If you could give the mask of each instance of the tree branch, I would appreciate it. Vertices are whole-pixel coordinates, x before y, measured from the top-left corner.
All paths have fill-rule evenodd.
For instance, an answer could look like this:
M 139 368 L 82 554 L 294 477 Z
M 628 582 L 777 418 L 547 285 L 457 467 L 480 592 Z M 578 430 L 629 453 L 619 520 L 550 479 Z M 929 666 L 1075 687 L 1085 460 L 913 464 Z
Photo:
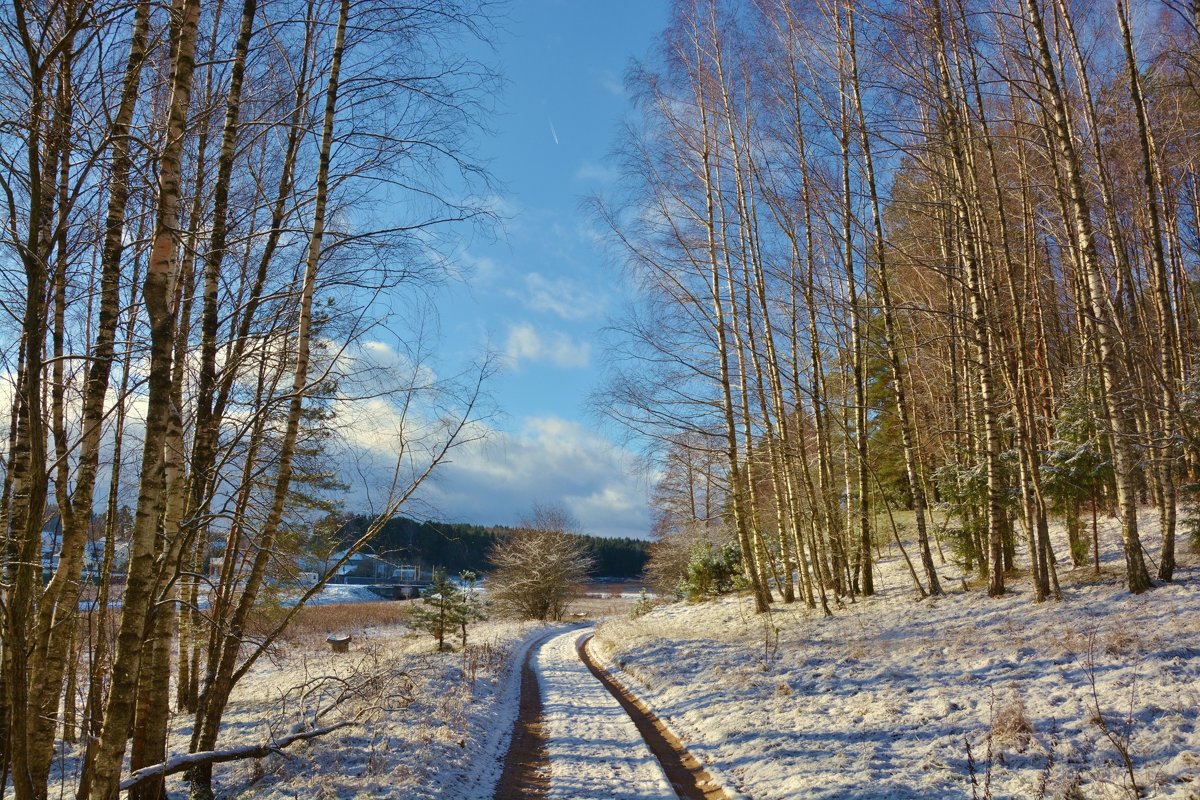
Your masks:
M 292 733 L 279 739 L 255 745 L 244 745 L 217 750 L 183 754 L 171 758 L 164 762 L 134 771 L 120 783 L 120 790 L 126 791 L 152 779 L 179 773 L 200 765 L 223 763 L 254 758 L 261 758 L 281 751 L 295 742 L 314 739 L 348 726 L 356 724 L 357 720 L 345 720 L 326 726 Z

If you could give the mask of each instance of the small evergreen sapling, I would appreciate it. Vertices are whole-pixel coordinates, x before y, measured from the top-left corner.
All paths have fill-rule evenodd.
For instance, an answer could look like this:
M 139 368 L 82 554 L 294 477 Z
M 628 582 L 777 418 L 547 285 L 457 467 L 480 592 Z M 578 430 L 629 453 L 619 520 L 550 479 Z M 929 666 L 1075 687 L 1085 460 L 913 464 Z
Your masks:
M 457 616 L 461 634 L 461 646 L 465 650 L 467 642 L 467 631 L 469 623 L 488 619 L 484 610 L 484 601 L 477 586 L 478 580 L 476 573 L 467 570 L 460 573 L 459 577 L 462 584 L 460 591 L 461 601 Z
M 736 543 L 731 542 L 718 547 L 708 541 L 702 541 L 694 546 L 682 588 L 689 599 L 694 602 L 721 595 L 743 588 L 741 581 L 741 555 Z
M 639 598 L 631 613 L 632 618 L 637 618 L 646 614 L 653 610 L 655 606 L 655 599 L 649 595 L 645 588 L 641 588 Z
M 471 622 L 484 619 L 481 601 L 475 585 L 475 574 L 465 571 L 461 577 L 467 588 L 461 588 L 440 571 L 435 571 L 432 582 L 422 593 L 422 604 L 412 609 L 409 614 L 408 622 L 411 627 L 430 633 L 437 641 L 438 652 L 448 649 L 445 643 L 446 634 L 456 628 L 460 629 L 462 645 L 465 646 L 467 638 L 467 627 Z

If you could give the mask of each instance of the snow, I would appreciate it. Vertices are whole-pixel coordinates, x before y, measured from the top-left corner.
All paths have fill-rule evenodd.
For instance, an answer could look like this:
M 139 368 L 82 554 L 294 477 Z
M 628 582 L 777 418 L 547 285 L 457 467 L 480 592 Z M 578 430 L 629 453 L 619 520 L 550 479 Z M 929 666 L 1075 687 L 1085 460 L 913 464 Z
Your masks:
M 293 709 L 273 699 L 291 695 L 286 690 L 318 674 L 346 674 L 365 668 L 384 679 L 362 723 L 257 763 L 249 762 L 218 772 L 219 797 L 273 800 L 303 796 L 359 799 L 404 797 L 419 800 L 490 797 L 499 778 L 519 703 L 520 668 L 528 648 L 545 635 L 545 627 L 520 623 L 482 623 L 471 627 L 474 643 L 466 653 L 433 653 L 431 636 L 407 634 L 400 628 L 380 628 L 363 643 L 356 638 L 350 658 L 307 648 L 286 655 L 279 663 L 258 666 L 239 687 L 228 720 L 226 745 L 265 739 L 273 709 Z M 401 688 L 406 699 L 388 702 L 388 696 Z M 409 685 L 386 680 L 403 672 Z
M 576 800 L 673 800 L 676 796 L 656 759 L 619 703 L 579 659 L 576 648 L 593 630 L 565 632 L 547 641 L 536 654 L 535 665 L 541 689 L 546 748 L 550 763 L 550 797 Z
M 474 800 L 491 797 L 501 773 L 520 699 L 520 668 L 528 650 L 554 626 L 511 622 L 483 622 L 471 626 L 471 643 L 465 651 L 434 653 L 432 636 L 410 632 L 401 625 L 355 626 L 349 654 L 333 654 L 322 631 L 295 635 L 257 663 L 234 690 L 216 749 L 260 744 L 285 738 L 302 715 L 311 726 L 316 712 L 349 687 L 351 698 L 319 720 L 321 727 L 352 719 L 354 724 L 317 739 L 293 745 L 280 754 L 217 766 L 213 774 L 217 798 L 255 800 L 405 798 L 415 800 Z M 83 746 L 63 745 L 50 794 L 73 793 Z M 192 717 L 177 713 L 173 718 L 168 757 L 187 753 Z M 166 781 L 171 796 L 187 796 L 183 779 L 177 774 Z
M 1128 748 L 1143 797 L 1200 799 L 1200 574 L 1194 554 L 1182 552 L 1176 582 L 1135 597 L 1123 590 L 1117 525 L 1106 521 L 1102 546 L 1110 559 L 1098 580 L 1090 566 L 1073 570 L 1059 563 L 1065 601 L 1033 604 L 1028 583 L 1014 579 L 1010 595 L 992 600 L 979 588 L 963 593 L 954 567 L 942 567 L 950 597 L 916 602 L 899 553 L 885 551 L 879 594 L 839 609 L 828 619 L 798 603 L 757 616 L 748 597 L 732 597 L 700 605 L 672 604 L 633 620 L 615 620 L 600 625 L 592 650 L 610 662 L 610 670 L 652 708 L 725 787 L 752 798 L 960 798 L 972 796 L 969 741 L 979 795 L 999 798 L 1130 797 L 1122 756 L 1097 723 L 1096 697 L 1107 728 Z M 1148 552 L 1156 555 L 1153 514 L 1141 521 Z
M 837 608 L 829 619 L 797 602 L 758 616 L 745 595 L 697 605 L 667 604 L 635 619 L 612 619 L 597 626 L 591 650 L 666 723 L 732 798 L 1065 798 L 1131 798 L 1121 750 L 1127 749 L 1143 797 L 1200 800 L 1200 557 L 1181 541 L 1176 581 L 1135 597 L 1124 590 L 1119 527 L 1106 519 L 1101 529 L 1104 572 L 1059 565 L 1065 601 L 1034 604 L 1026 576 L 1010 577 L 1010 594 L 994 600 L 978 587 L 965 591 L 956 567 L 940 566 L 949 597 L 917 601 L 898 551 L 885 549 L 877 576 L 878 595 Z M 617 702 L 577 658 L 575 648 L 587 629 L 498 622 L 473 624 L 469 649 L 434 654 L 432 638 L 393 624 L 367 625 L 362 606 L 320 611 L 342 614 L 336 627 L 354 632 L 350 654 L 329 653 L 323 626 L 312 622 L 258 662 L 234 693 L 218 748 L 253 745 L 286 735 L 301 715 L 308 719 L 350 685 L 352 699 L 320 718 L 321 725 L 351 719 L 355 724 L 273 756 L 216 768 L 219 797 L 276 800 L 284 798 L 490 798 L 499 777 L 519 703 L 521 663 L 534 646 L 542 691 L 552 798 L 673 798 L 662 770 Z M 64 745 L 57 762 L 70 792 L 81 748 Z M 174 717 L 170 754 L 186 753 L 190 717 Z M 1140 520 L 1147 552 L 1157 556 L 1156 518 L 1149 512 Z M 328 599 L 356 600 L 363 587 L 329 587 Z M 173 796 L 186 791 L 177 775 L 167 782 Z M 1066 553 L 1060 529 L 1056 551 Z
M 318 605 L 355 602 L 374 602 L 383 601 L 380 595 L 373 592 L 369 587 L 362 585 L 327 584 L 315 595 L 307 601 L 306 605 Z

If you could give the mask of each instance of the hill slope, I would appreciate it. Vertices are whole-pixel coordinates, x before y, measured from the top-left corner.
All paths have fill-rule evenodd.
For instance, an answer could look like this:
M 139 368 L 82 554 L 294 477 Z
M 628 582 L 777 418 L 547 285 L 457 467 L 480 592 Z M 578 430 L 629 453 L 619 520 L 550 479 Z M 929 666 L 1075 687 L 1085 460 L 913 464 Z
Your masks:
M 725 784 L 755 798 L 942 798 L 1133 797 L 1120 748 L 1127 748 L 1137 784 L 1151 797 L 1196 798 L 1200 796 L 1200 573 L 1194 553 L 1185 554 L 1177 582 L 1136 597 L 1123 590 L 1117 526 L 1112 522 L 1103 530 L 1112 559 L 1098 579 L 1090 567 L 1062 573 L 1064 600 L 1036 605 L 1019 579 L 1008 596 L 991 600 L 980 588 L 964 592 L 956 570 L 945 566 L 950 597 L 916 602 L 897 552 L 885 554 L 879 593 L 838 610 L 829 619 L 800 605 L 778 606 L 768 615 L 755 615 L 749 598 L 733 597 L 702 605 L 669 604 L 635 620 L 602 625 L 595 641 L 619 677 L 642 696 L 704 762 L 715 765 Z M 1154 519 L 1146 518 L 1149 547 Z

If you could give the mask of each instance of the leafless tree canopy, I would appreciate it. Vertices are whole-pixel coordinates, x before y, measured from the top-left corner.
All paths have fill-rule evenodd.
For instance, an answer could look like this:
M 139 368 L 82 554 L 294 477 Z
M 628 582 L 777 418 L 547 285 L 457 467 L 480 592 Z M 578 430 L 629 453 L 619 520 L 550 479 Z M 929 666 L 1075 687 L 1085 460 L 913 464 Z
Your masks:
M 498 612 L 524 619 L 562 620 L 578 586 L 587 576 L 593 564 L 585 541 L 580 535 L 578 523 L 561 506 L 537 505 L 531 516 L 515 529 L 500 538 L 490 552 L 489 559 L 493 566 L 486 583 L 487 598 Z
M 381 523 L 406 501 L 452 447 L 468 438 L 487 364 L 429 367 L 431 339 L 419 323 L 445 266 L 443 242 L 485 221 L 486 176 L 466 147 L 481 124 L 496 82 L 492 70 L 466 56 L 489 26 L 488 0 L 425 0 L 400 6 L 383 0 L 246 0 L 242 3 L 18 2 L 0 8 L 0 403 L 5 436 L 0 517 L 3 523 L 0 647 L 0 782 L 21 798 L 46 798 L 58 739 L 81 747 L 75 793 L 82 798 L 116 798 L 127 762 L 139 778 L 130 795 L 158 800 L 167 761 L 167 725 L 172 709 L 194 716 L 189 752 L 216 752 L 231 689 L 271 645 L 298 609 L 278 605 L 284 593 L 309 598 L 321 585 L 299 585 L 298 558 L 331 535 L 350 451 L 396 452 L 391 477 L 379 480 Z M 212 762 L 199 758 L 188 769 L 197 796 L 210 793 Z
M 1200 23 L 1194 4 L 1141 0 L 805 0 L 675 2 L 655 57 L 631 70 L 627 84 L 638 106 L 623 141 L 624 188 L 596 205 L 622 252 L 637 298 L 615 330 L 604 408 L 637 435 L 655 442 L 661 535 L 718 524 L 736 537 L 759 611 L 779 599 L 823 607 L 874 590 L 874 549 L 885 539 L 900 544 L 917 597 L 942 593 L 937 560 L 956 557 L 1000 596 L 1015 569 L 1029 570 L 1035 600 L 1059 597 L 1059 568 L 1099 560 L 1100 541 L 1084 525 L 1096 510 L 1120 516 L 1126 584 L 1135 594 L 1174 577 L 1177 508 L 1189 505 L 1200 466 L 1193 371 L 1200 331 L 1195 294 L 1198 263 L 1196 84 Z M 1163 534 L 1156 553 L 1146 553 L 1137 509 L 1156 509 Z M 1048 521 L 1065 518 L 1071 553 L 1053 553 Z

